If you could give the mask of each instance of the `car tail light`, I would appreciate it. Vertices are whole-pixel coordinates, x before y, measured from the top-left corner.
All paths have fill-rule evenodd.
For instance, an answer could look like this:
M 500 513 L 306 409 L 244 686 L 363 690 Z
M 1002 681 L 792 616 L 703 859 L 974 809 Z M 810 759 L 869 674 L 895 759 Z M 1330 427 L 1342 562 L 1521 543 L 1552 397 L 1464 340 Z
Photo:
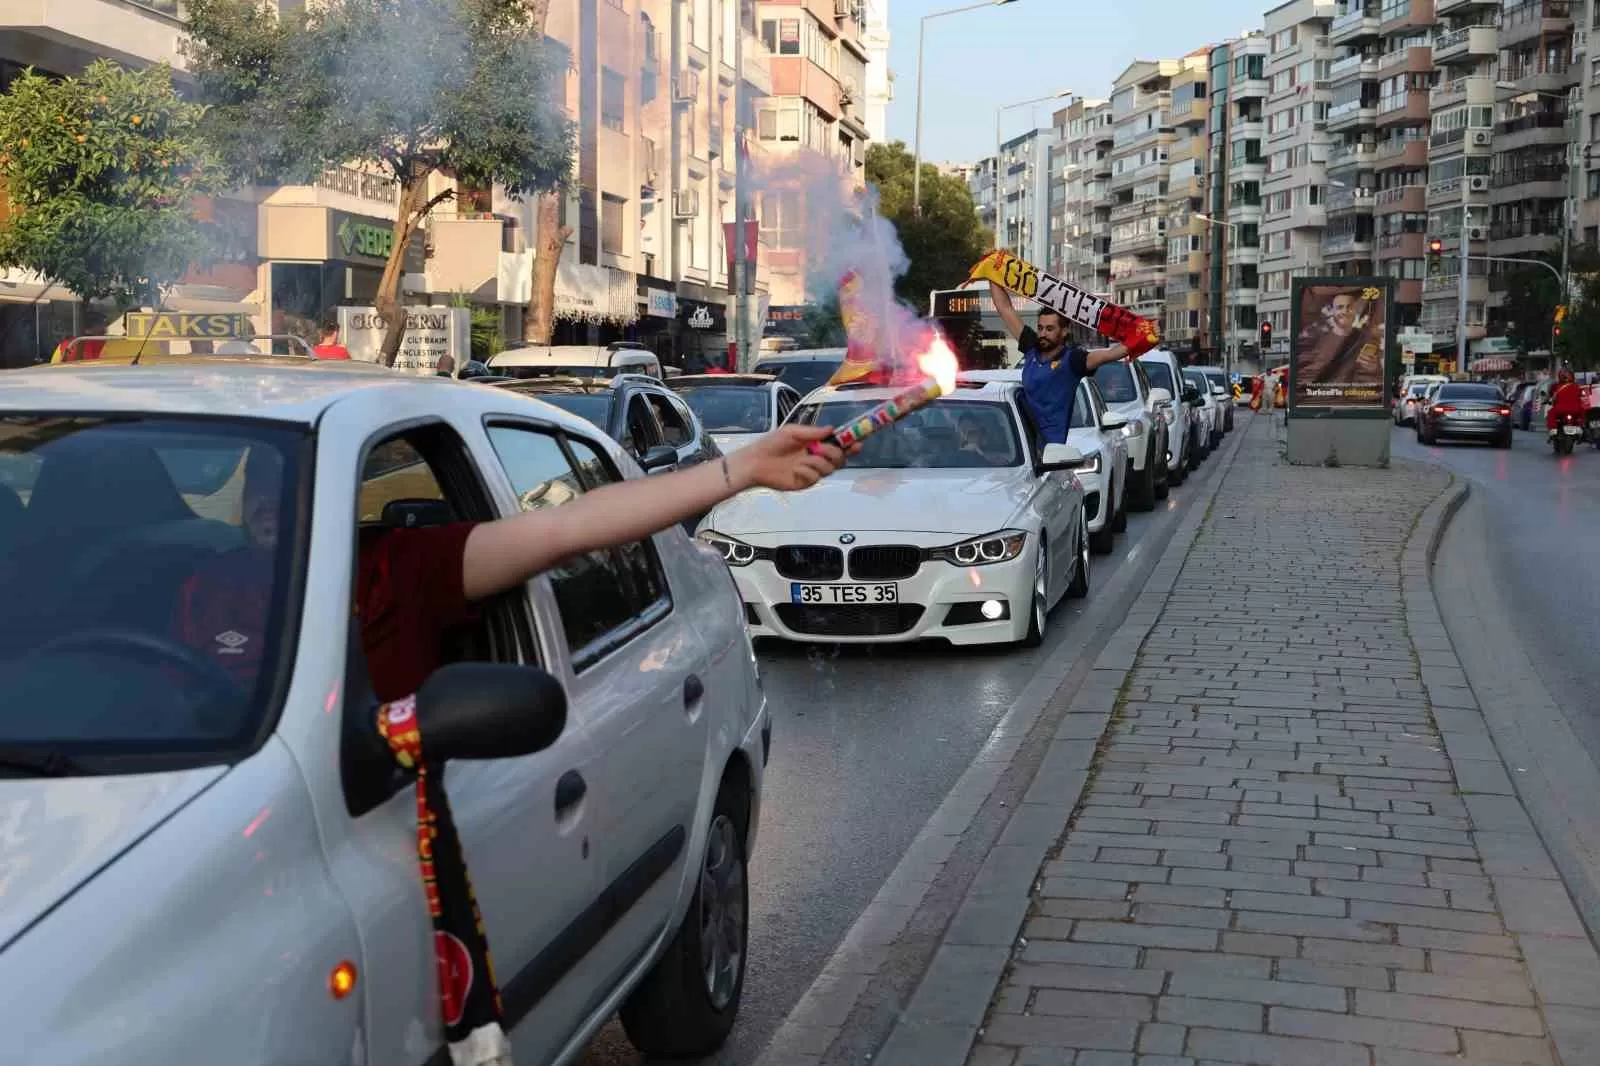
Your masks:
M 1510 406 L 1501 406 L 1496 409 L 1497 414 L 1503 416 L 1509 416 L 1511 412 Z
M 1454 412 L 1455 410 L 1454 406 L 1442 405 L 1436 405 L 1431 408 L 1431 413 L 1436 415 L 1446 413 Z

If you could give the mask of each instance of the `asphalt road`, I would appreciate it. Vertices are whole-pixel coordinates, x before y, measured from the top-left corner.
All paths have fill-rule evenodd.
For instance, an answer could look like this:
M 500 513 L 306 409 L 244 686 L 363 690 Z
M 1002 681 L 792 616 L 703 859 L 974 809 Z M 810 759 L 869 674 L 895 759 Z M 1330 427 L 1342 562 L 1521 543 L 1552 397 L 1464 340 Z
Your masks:
M 1083 602 L 1063 599 L 1053 611 L 1043 647 L 1035 650 L 949 648 L 941 645 L 864 647 L 765 645 L 757 650 L 775 717 L 774 746 L 766 780 L 762 824 L 752 864 L 750 953 L 740 1020 L 717 1062 L 742 1066 L 756 1061 L 777 1029 L 1034 674 L 1047 658 L 1076 654 L 1084 638 Z M 1131 514 L 1128 530 L 1110 556 L 1092 556 L 1090 602 L 1120 570 L 1143 562 L 1147 544 L 1165 543 L 1192 500 L 1214 475 L 1216 463 L 1210 459 L 1151 514 Z M 579 1060 L 583 1066 L 636 1066 L 643 1061 L 612 1022 Z M 1243 429 L 1251 415 L 1240 408 L 1235 433 Z
M 1502 451 L 1484 445 L 1447 443 L 1427 448 L 1417 443 L 1411 429 L 1397 430 L 1392 449 L 1394 456 L 1437 462 L 1470 480 L 1474 510 L 1481 510 L 1483 531 L 1488 550 L 1478 564 L 1477 580 L 1493 581 L 1510 623 L 1549 694 L 1568 712 L 1572 727 L 1594 760 L 1600 761 L 1600 708 L 1592 698 L 1600 689 L 1600 494 L 1600 452 L 1586 443 L 1569 457 L 1556 458 L 1542 430 L 1516 433 L 1511 450 Z

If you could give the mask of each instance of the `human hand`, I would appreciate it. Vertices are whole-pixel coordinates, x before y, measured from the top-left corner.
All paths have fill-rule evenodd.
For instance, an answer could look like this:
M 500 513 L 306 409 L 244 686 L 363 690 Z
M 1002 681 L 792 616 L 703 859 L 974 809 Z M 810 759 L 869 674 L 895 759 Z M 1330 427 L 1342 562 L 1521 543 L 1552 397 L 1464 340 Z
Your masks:
M 809 487 L 844 465 L 846 453 L 834 444 L 824 442 L 832 431 L 829 427 L 790 424 L 764 435 L 727 458 L 731 478 L 739 490 L 758 486 L 784 491 L 797 491 Z

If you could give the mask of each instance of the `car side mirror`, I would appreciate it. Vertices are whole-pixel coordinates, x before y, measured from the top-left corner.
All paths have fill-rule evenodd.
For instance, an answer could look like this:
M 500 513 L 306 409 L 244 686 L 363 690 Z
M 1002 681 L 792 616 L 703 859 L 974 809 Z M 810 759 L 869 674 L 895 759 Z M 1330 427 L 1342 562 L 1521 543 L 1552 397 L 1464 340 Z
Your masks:
M 1047 472 L 1074 468 L 1083 463 L 1085 456 L 1076 448 L 1067 444 L 1046 444 L 1042 451 L 1041 470 Z
M 424 751 L 430 760 L 515 758 L 545 750 L 559 738 L 566 723 L 567 697 L 559 681 L 540 668 L 514 664 L 463 662 L 440 667 L 425 681 L 415 696 L 415 717 L 423 737 Z
M 1193 406 L 1198 406 L 1203 404 L 1203 400 L 1197 388 L 1191 386 L 1185 388 L 1182 395 L 1185 402 Z
M 1151 388 L 1150 397 L 1152 404 L 1158 407 L 1171 404 L 1173 398 L 1171 392 L 1163 388 Z
M 656 445 L 646 450 L 639 459 L 640 466 L 648 474 L 656 473 L 670 468 L 676 465 L 678 459 L 676 450 L 671 445 Z
M 1107 413 L 1101 419 L 1100 424 L 1102 429 L 1107 430 L 1117 430 L 1126 426 L 1129 421 L 1126 416 L 1115 413 Z

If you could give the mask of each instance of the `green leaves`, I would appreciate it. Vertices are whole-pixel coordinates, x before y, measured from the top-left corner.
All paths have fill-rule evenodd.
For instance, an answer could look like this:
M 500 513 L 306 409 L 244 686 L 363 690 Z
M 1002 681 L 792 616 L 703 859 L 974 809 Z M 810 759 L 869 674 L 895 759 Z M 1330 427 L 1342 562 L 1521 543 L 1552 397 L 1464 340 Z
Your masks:
M 32 270 L 89 298 L 111 298 L 127 306 L 149 297 L 210 257 L 214 226 L 196 216 L 196 198 L 221 192 L 226 184 L 215 154 L 201 139 L 197 130 L 205 109 L 178 97 L 165 65 L 132 72 L 101 59 L 76 77 L 56 81 L 27 71 L 0 98 L 0 181 L 13 205 L 13 215 L 0 224 L 0 266 Z
M 911 266 L 896 285 L 897 297 L 926 314 L 931 290 L 958 286 L 966 279 L 969 269 L 992 247 L 993 235 L 980 225 L 969 190 L 963 180 L 942 174 L 932 164 L 922 164 L 921 198 L 923 213 L 918 217 L 913 210 L 913 157 L 902 142 L 870 145 L 866 161 L 867 180 L 878 187 L 881 213 L 894 224 Z

